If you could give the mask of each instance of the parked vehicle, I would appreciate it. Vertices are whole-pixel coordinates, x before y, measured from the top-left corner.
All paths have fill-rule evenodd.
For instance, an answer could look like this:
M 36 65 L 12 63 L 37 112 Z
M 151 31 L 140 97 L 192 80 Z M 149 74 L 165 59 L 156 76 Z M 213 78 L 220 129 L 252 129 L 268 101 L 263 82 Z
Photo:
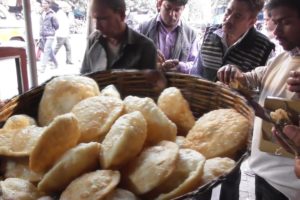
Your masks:
M 24 41 L 25 37 L 25 24 L 23 19 L 18 19 L 14 13 L 12 13 L 8 12 L 7 8 L 2 5 L 0 5 L 0 43 L 11 40 L 19 40 Z

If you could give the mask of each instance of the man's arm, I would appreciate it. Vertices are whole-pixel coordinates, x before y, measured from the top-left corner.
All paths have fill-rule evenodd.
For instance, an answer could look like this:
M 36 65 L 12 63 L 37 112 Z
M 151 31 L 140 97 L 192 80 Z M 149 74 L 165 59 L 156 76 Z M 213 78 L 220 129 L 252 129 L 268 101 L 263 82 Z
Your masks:
M 156 69 L 157 65 L 157 51 L 155 46 L 153 42 L 149 41 L 149 43 L 146 43 L 143 48 L 143 52 L 141 56 L 141 60 L 140 63 L 141 63 L 143 68 L 146 69 Z
M 191 72 L 193 69 L 195 62 L 197 59 L 199 55 L 200 45 L 199 45 L 200 43 L 197 37 L 193 42 L 191 46 L 187 61 L 188 62 L 182 62 L 180 61 L 177 67 L 177 71 L 188 74 L 191 74 Z

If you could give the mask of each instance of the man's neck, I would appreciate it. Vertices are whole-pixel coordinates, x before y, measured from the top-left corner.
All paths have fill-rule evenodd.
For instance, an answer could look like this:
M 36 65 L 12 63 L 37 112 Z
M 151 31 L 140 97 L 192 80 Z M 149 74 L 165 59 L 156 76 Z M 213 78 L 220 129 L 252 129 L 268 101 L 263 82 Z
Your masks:
M 107 40 L 110 44 L 115 46 L 118 45 L 124 41 L 126 29 L 126 24 L 124 23 L 121 27 L 119 32 L 115 36 L 109 37 L 107 37 Z

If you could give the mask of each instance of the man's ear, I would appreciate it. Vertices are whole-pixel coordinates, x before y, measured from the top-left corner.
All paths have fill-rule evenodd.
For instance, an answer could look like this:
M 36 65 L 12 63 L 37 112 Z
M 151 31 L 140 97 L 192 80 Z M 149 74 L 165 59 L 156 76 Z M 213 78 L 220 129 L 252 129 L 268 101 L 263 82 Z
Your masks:
M 123 22 L 124 20 L 125 22 L 126 15 L 125 10 L 120 10 L 118 11 Z
M 250 22 L 250 27 L 254 26 L 255 25 L 257 21 L 257 17 L 256 16 L 251 18 L 249 24 Z
M 156 0 L 156 6 L 158 11 L 159 11 L 162 4 L 163 0 Z

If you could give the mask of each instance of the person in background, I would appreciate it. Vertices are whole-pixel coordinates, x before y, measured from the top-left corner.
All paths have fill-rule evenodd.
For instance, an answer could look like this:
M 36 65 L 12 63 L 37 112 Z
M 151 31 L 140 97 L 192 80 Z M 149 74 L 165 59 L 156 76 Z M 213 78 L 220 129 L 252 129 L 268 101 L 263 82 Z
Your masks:
M 83 74 L 91 72 L 115 69 L 156 69 L 156 56 L 157 54 L 155 46 L 151 40 L 129 28 L 125 22 L 125 12 L 126 8 L 124 0 L 93 0 L 91 6 L 91 15 L 95 20 L 96 30 L 89 36 L 85 53 L 82 65 L 80 72 Z
M 270 57 L 274 57 L 274 56 L 279 54 L 279 53 L 283 52 L 283 48 L 279 45 L 278 40 L 277 41 L 273 32 L 276 27 L 276 26 L 272 20 L 271 18 L 271 14 L 269 10 L 268 6 L 265 6 L 263 10 L 263 14 L 264 22 L 262 32 L 264 34 L 275 44 L 275 48 L 273 52 L 271 53 Z
M 56 14 L 57 20 L 59 21 L 60 25 L 58 29 L 56 31 L 56 45 L 54 49 L 54 54 L 56 55 L 61 47 L 64 46 L 66 51 L 66 64 L 73 64 L 72 59 L 72 51 L 70 41 L 70 22 L 67 13 L 68 9 L 67 7 L 59 6 L 58 10 Z
M 231 0 L 228 5 L 221 25 L 213 25 L 207 28 L 206 29 L 200 51 L 196 62 L 191 71 L 191 74 L 199 75 L 206 79 L 213 81 L 217 81 L 217 73 L 218 69 L 227 64 L 235 64 L 244 72 L 249 71 L 258 66 L 264 65 L 268 59 L 271 52 L 274 48 L 274 44 L 264 35 L 256 30 L 254 27 L 258 14 L 263 7 L 264 3 L 264 0 Z
M 269 96 L 279 97 L 299 101 L 300 95 L 300 30 L 300 0 L 270 0 L 268 6 L 270 9 L 272 19 L 277 27 L 274 30 L 275 37 L 279 40 L 279 43 L 285 51 L 268 62 L 266 66 L 258 67 L 251 71 L 244 73 L 238 68 L 232 65 L 227 65 L 218 70 L 218 77 L 221 82 L 228 84 L 233 81 L 238 81 L 246 87 L 259 87 L 260 93 L 258 103 L 263 106 L 265 99 Z M 287 157 L 275 155 L 270 153 L 264 152 L 259 149 L 259 142 L 262 135 L 262 119 L 256 117 L 254 123 L 254 128 L 251 149 L 251 154 L 248 160 L 250 169 L 255 173 L 255 188 L 256 200 L 263 200 L 267 199 L 278 200 L 300 200 L 300 181 L 295 173 L 291 173 L 295 165 L 295 160 Z M 297 159 L 296 162 L 297 165 L 300 159 Z
M 56 30 L 59 28 L 59 24 L 56 17 L 54 11 L 50 8 L 50 4 L 53 2 L 50 0 L 42 0 L 42 6 L 43 10 L 41 14 L 40 27 L 40 36 L 41 44 L 43 48 L 43 56 L 42 60 L 41 69 L 42 74 L 45 70 L 48 62 L 50 59 L 53 63 L 54 65 L 55 66 L 51 68 L 57 68 L 58 64 L 53 51 L 52 46 L 54 41 L 55 35 Z
M 146 22 L 142 23 L 137 30 L 152 40 L 155 44 L 158 50 L 158 66 L 166 71 L 170 70 L 174 70 L 179 71 L 184 73 L 188 73 L 192 66 L 194 61 L 198 54 L 199 48 L 199 43 L 196 32 L 180 19 L 188 0 L 157 0 L 157 4 L 156 4 L 159 14 L 155 17 Z

